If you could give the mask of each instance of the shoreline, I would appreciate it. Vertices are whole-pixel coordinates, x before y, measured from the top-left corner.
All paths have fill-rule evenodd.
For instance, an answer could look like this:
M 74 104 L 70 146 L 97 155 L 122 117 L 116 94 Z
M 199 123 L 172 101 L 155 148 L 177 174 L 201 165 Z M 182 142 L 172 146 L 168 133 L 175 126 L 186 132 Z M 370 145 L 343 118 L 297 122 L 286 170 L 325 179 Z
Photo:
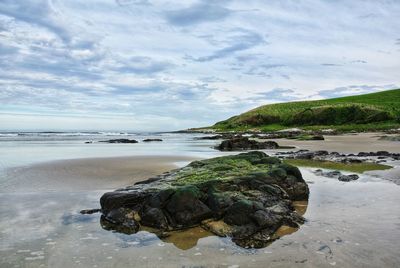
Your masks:
M 188 162 L 199 159 L 198 157 L 175 154 L 177 155 L 146 155 L 99 157 L 87 157 L 47 161 L 23 166 L 11 167 L 4 170 L 3 174 L 4 180 L 0 182 L 2 187 L 0 193 L 15 192 L 63 191 L 110 190 L 129 186 L 137 182 L 176 168 Z M 312 151 L 325 150 L 331 152 L 336 151 L 342 153 L 354 153 L 376 151 L 387 151 L 393 153 L 400 153 L 400 143 L 396 141 L 380 140 L 381 132 L 334 135 L 324 135 L 325 140 L 318 140 L 306 141 L 282 138 L 278 139 L 269 139 L 283 146 L 293 146 L 297 149 L 306 149 Z M 271 155 L 282 150 L 262 150 Z M 230 152 L 237 154 L 245 151 Z M 396 179 L 390 179 L 398 183 Z

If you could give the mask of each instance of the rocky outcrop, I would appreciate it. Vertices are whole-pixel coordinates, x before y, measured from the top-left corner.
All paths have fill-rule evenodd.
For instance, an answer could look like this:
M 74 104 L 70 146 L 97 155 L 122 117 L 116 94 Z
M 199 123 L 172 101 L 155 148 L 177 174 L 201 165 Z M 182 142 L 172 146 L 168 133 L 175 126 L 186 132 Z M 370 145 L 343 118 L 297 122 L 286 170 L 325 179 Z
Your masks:
M 201 226 L 220 236 L 230 236 L 236 244 L 245 247 L 263 247 L 273 240 L 273 235 L 276 230 L 283 225 L 297 227 L 305 221 L 295 210 L 292 201 L 308 200 L 309 190 L 298 168 L 282 163 L 279 159 L 271 157 L 262 152 L 255 151 L 237 155 L 220 157 L 199 161 L 195 161 L 183 168 L 169 172 L 136 185 L 112 192 L 105 193 L 100 200 L 102 211 L 101 223 L 103 228 L 130 234 L 138 231 L 143 226 L 152 227 L 156 229 L 159 236 L 171 231 L 197 226 Z
M 219 145 L 214 148 L 217 149 L 221 151 L 231 151 L 250 150 L 271 149 L 276 149 L 280 148 L 277 142 L 271 141 L 261 142 L 254 140 L 252 140 L 246 137 L 236 137 L 231 139 L 222 141 Z
M 133 139 L 109 139 L 111 140 L 100 141 L 98 142 L 109 143 L 137 143 L 139 142 Z
M 368 152 L 361 152 L 357 154 L 341 154 L 337 152 L 330 152 L 323 150 L 317 151 L 301 150 L 297 150 L 299 151 L 279 152 L 276 154 L 278 157 L 290 159 L 299 159 L 318 160 L 338 162 L 347 163 L 361 163 L 366 161 L 375 162 L 379 159 L 387 159 L 400 160 L 400 153 L 391 153 L 386 151 Z

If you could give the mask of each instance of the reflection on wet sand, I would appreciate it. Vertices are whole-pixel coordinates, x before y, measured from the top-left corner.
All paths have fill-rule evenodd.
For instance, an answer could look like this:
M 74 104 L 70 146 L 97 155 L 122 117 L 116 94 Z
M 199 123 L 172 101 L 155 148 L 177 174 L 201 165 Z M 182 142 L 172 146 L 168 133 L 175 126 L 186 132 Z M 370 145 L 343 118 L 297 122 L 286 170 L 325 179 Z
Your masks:
M 294 201 L 292 204 L 296 212 L 300 214 L 302 216 L 306 213 L 308 205 L 308 201 Z
M 218 236 L 218 235 L 205 229 L 201 226 L 197 226 L 181 230 L 165 232 L 157 229 L 145 226 L 140 226 L 139 231 L 146 232 L 150 234 L 154 234 L 161 240 L 166 243 L 173 244 L 177 248 L 181 250 L 188 250 L 195 247 L 201 239 L 212 236 Z M 132 229 L 128 227 L 126 228 L 122 225 L 112 224 L 102 216 L 100 218 L 100 224 L 102 228 L 106 230 L 124 234 L 131 235 L 135 233 Z M 271 237 L 271 241 L 264 243 L 262 247 L 267 247 L 276 240 L 286 235 L 290 235 L 300 229 L 300 227 L 294 227 L 285 225 L 281 225 L 275 232 Z M 307 209 L 308 201 L 294 201 L 292 204 L 295 209 L 300 215 L 304 215 Z M 222 221 L 211 221 L 217 224 Z
M 102 192 L 11 194 L 0 195 L 0 203 L 8 205 L 1 207 L 0 235 L 1 267 L 76 267 L 79 260 L 81 267 L 195 267 L 267 267 L 292 267 L 301 263 L 309 267 L 397 267 L 400 260 L 398 253 L 400 249 L 398 241 L 400 241 L 398 206 L 400 199 L 400 187 L 392 183 L 363 175 L 358 181 L 348 184 L 315 175 L 312 170 L 302 168 L 302 172 L 305 178 L 312 182 L 309 203 L 296 202 L 293 204 L 297 211 L 308 209 L 305 214 L 306 222 L 298 231 L 285 226 L 277 230 L 278 239 L 264 249 L 244 249 L 236 245 L 228 238 L 221 238 L 207 234 L 200 228 L 191 237 L 199 235 L 194 241 L 185 241 L 185 235 L 176 235 L 161 239 L 149 231 L 142 231 L 132 235 L 108 232 L 99 228 L 99 214 L 80 215 L 78 211 L 84 207 L 96 207 Z M 181 239 L 181 245 L 175 245 L 177 239 Z M 191 231 L 186 229 L 183 233 Z
M 176 247 L 182 250 L 187 250 L 192 248 L 195 247 L 200 239 L 211 236 L 214 236 L 214 234 L 210 232 L 205 230 L 201 227 L 197 226 L 198 227 L 195 227 L 184 230 L 170 232 L 169 234 L 164 237 L 161 238 L 161 240 L 167 243 L 171 243 Z
M 166 243 L 172 244 L 177 248 L 182 250 L 186 250 L 195 247 L 200 239 L 210 236 L 215 236 L 214 234 L 206 230 L 199 226 L 191 228 L 181 230 L 166 232 L 153 228 L 145 226 L 141 226 L 139 231 L 155 234 L 159 239 Z M 124 226 L 119 225 L 115 225 L 104 219 L 104 215 L 100 219 L 100 224 L 102 228 L 109 231 L 113 231 L 129 235 L 136 233 L 131 231 L 133 230 L 129 228 L 124 228 Z

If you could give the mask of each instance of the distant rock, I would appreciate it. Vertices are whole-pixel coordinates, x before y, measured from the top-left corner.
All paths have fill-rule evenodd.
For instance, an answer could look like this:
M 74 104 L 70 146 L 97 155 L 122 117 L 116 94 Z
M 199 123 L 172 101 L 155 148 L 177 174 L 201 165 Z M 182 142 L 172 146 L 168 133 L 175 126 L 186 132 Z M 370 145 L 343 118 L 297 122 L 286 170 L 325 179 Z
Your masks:
M 319 169 L 318 169 L 314 171 L 314 175 L 315 174 L 318 176 L 322 176 L 330 178 L 340 178 L 338 177 L 342 175 L 342 173 L 340 171 L 336 170 L 332 171 L 328 171 L 324 172 L 323 170 Z
M 240 137 L 240 135 L 228 134 L 217 134 L 219 135 L 206 136 L 200 137 L 196 137 L 193 139 L 200 140 L 211 140 L 226 139 L 230 139 L 234 137 Z
M 341 171 L 336 170 L 332 171 L 328 171 L 324 172 L 323 170 L 319 169 L 318 169 L 313 172 L 318 176 L 323 176 L 325 177 L 338 179 L 340 181 L 347 182 L 356 180 L 360 177 L 356 174 L 345 175 L 340 172 Z
M 222 141 L 219 145 L 215 147 L 217 149 L 221 151 L 232 151 L 249 150 L 270 149 L 278 149 L 279 147 L 278 143 L 277 143 L 273 141 L 259 142 L 255 140 L 250 140 L 249 138 L 245 137 L 236 137 L 231 139 Z
M 288 137 L 289 139 L 293 139 L 305 141 L 310 141 L 325 140 L 323 136 L 321 135 L 302 135 L 304 134 L 300 135 Z
M 383 156 L 387 157 L 391 155 L 388 151 L 377 151 L 376 154 L 378 156 Z
M 338 177 L 339 182 L 340 181 L 347 182 L 356 180 L 360 177 L 356 174 L 352 174 L 350 175 L 342 175 Z
M 133 139 L 112 139 L 110 140 L 100 141 L 98 142 L 107 143 L 137 143 L 139 142 Z
M 310 140 L 325 140 L 323 136 L 321 135 L 313 135 L 315 136 L 312 136 L 311 135 Z
M 161 139 L 144 139 L 143 142 L 160 142 L 164 140 Z

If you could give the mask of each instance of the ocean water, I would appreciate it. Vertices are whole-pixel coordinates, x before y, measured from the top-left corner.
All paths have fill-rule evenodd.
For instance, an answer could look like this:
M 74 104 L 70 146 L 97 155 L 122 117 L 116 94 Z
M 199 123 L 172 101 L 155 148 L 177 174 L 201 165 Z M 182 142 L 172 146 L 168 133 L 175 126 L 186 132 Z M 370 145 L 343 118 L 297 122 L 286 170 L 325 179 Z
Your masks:
M 196 140 L 195 137 L 203 136 L 199 134 L 161 133 L 138 133 L 96 132 L 2 132 L 0 135 L 0 172 L 8 168 L 34 164 L 42 162 L 66 159 L 101 157 L 134 156 L 144 155 L 149 156 L 173 156 L 178 155 L 196 157 L 210 157 L 219 153 L 211 148 L 219 141 L 201 140 Z M 101 141 L 112 139 L 122 139 L 134 139 L 140 141 L 136 144 L 118 144 L 98 143 Z M 143 140 L 148 138 L 155 138 L 162 139 L 162 142 L 141 142 Z M 85 142 L 94 142 L 87 144 Z
M 347 183 L 328 178 L 315 176 L 309 168 L 300 169 L 310 188 L 310 197 L 304 216 L 307 221 L 299 229 L 284 236 L 263 249 L 246 249 L 238 247 L 228 238 L 220 238 L 198 230 L 192 230 L 172 238 L 162 240 L 150 232 L 142 231 L 133 235 L 128 235 L 107 231 L 100 226 L 100 214 L 80 215 L 79 210 L 99 207 L 99 199 L 103 193 L 113 189 L 75 190 L 58 189 L 49 191 L 35 189 L 35 183 L 29 184 L 23 190 L 5 191 L 3 185 L 13 183 L 15 179 L 6 171 L 56 160 L 96 157 L 139 156 L 184 156 L 198 158 L 205 158 L 224 154 L 211 148 L 219 141 L 193 139 L 199 135 L 172 133 L 22 133 L 3 133 L 0 137 L 0 267 L 191 267 L 369 267 L 398 267 L 400 260 L 400 211 L 398 207 L 400 200 L 400 186 L 383 179 L 386 173 L 381 172 L 379 176 L 364 173 L 359 180 Z M 121 137 L 140 140 L 147 138 L 162 138 L 163 142 L 131 144 L 104 144 L 96 141 Z M 96 142 L 85 145 L 86 140 Z M 177 164 L 185 165 L 185 161 Z

